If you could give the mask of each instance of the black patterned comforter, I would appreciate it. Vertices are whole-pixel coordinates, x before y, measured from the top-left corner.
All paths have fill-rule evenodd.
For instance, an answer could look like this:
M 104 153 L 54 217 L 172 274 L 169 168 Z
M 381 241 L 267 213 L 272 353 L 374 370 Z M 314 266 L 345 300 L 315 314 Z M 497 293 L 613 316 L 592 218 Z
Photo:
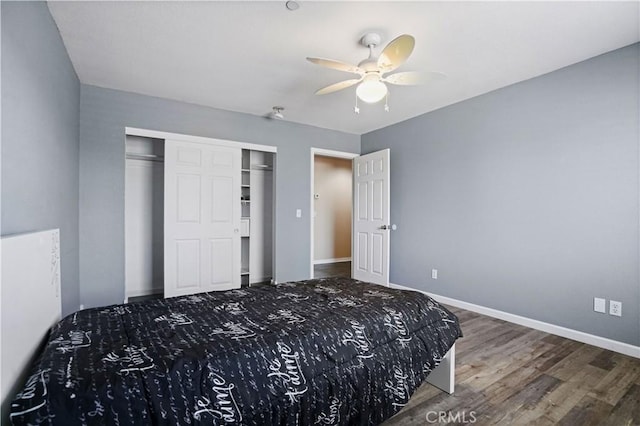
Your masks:
M 295 425 L 300 424 L 379 424 L 400 410 L 461 334 L 457 317 L 425 295 L 415 292 L 395 290 L 344 278 L 331 278 L 203 294 L 84 310 L 68 316 L 54 327 L 43 353 L 34 366 L 29 380 L 13 402 L 11 418 L 14 424 L 101 424 L 128 425 L 159 424 L 176 425 L 209 424 Z

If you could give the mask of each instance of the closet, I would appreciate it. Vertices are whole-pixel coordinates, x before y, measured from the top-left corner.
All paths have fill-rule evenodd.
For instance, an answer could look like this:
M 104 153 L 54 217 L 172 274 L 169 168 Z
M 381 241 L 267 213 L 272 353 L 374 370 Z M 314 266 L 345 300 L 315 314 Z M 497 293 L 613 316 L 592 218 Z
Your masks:
M 275 153 L 246 148 L 246 144 L 237 144 L 224 141 L 220 144 L 192 142 L 183 140 L 163 139 L 128 135 L 126 139 L 125 204 L 125 289 L 127 298 L 157 294 L 167 297 L 248 286 L 252 284 L 271 281 L 273 274 L 273 170 L 275 159 Z

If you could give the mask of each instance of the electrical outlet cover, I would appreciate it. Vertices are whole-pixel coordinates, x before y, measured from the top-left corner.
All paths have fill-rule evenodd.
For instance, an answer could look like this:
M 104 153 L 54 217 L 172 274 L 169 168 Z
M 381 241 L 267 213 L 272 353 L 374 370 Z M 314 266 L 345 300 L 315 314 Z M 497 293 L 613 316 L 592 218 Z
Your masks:
M 622 302 L 610 300 L 609 310 L 609 314 L 612 315 L 617 316 L 621 316 L 622 314 Z

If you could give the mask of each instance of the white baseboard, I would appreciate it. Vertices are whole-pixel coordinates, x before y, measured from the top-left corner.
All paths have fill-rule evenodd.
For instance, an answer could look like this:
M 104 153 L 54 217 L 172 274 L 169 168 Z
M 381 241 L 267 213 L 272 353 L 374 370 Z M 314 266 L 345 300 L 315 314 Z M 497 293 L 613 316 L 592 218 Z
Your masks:
M 572 329 L 521 316 L 498 310 L 466 302 L 451 298 L 430 293 L 401 285 L 390 283 L 390 287 L 398 289 L 417 291 L 426 294 L 441 303 L 478 313 L 545 332 L 574 340 L 637 358 L 640 358 L 640 346 L 636 346 Z
M 336 258 L 328 259 L 314 260 L 314 265 L 325 264 L 343 262 L 351 261 L 353 259 L 350 257 L 345 257 L 341 258 Z

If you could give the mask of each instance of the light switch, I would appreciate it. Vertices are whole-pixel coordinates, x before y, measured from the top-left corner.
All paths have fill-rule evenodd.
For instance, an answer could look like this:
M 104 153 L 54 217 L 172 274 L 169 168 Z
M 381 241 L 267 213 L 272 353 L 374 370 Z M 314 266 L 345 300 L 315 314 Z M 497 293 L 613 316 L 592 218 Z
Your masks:
M 296 216 L 297 218 L 301 218 L 302 216 L 302 210 L 300 209 L 296 209 Z

